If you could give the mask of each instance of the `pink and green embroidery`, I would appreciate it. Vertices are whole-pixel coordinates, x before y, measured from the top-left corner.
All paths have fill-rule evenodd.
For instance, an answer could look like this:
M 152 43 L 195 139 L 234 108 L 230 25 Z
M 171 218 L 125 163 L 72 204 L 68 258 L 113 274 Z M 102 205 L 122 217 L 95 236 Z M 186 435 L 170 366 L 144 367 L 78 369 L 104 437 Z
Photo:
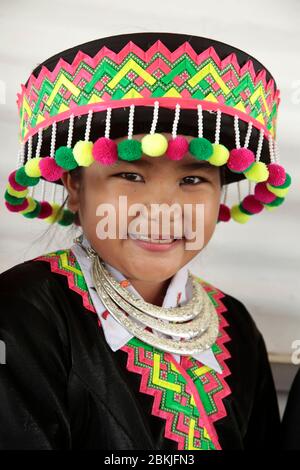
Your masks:
M 222 369 L 222 373 L 217 372 L 192 357 L 184 357 L 180 365 L 172 355 L 148 345 L 136 338 L 132 338 L 126 345 L 121 348 L 127 355 L 127 370 L 140 375 L 140 392 L 153 396 L 152 414 L 165 420 L 165 437 L 176 442 L 179 450 L 212 450 L 221 448 L 214 425 L 216 421 L 226 416 L 226 411 L 223 401 L 231 392 L 225 378 L 231 373 L 225 361 L 230 355 L 224 344 L 230 340 L 224 329 L 228 324 L 223 314 L 227 310 L 221 300 L 224 294 L 213 286 L 198 278 L 207 292 L 219 315 L 220 327 L 219 335 L 212 349 Z M 53 272 L 67 276 L 69 288 L 81 295 L 85 308 L 96 313 L 80 266 L 71 250 L 67 249 L 46 254 L 35 259 L 49 262 Z M 97 324 L 101 327 L 100 319 Z

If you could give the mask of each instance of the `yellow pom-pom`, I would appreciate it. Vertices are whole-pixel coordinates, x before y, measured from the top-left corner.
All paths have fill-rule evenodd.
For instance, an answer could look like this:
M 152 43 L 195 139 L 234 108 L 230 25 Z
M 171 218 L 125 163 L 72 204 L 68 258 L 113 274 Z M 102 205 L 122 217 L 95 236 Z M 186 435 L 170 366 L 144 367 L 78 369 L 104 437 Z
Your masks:
M 40 157 L 36 157 L 27 161 L 25 165 L 25 174 L 26 172 L 27 176 L 34 177 L 40 177 L 41 175 L 41 171 L 39 167 L 39 163 L 41 159 Z
M 60 205 L 56 203 L 51 203 L 52 209 L 52 214 L 48 217 L 44 219 L 43 220 L 50 224 L 52 224 L 56 222 L 61 218 L 57 216 L 57 215 L 60 208 Z M 63 212 L 62 210 L 61 217 Z
M 273 186 L 268 183 L 266 185 L 268 190 L 274 194 L 278 197 L 285 197 L 287 194 L 289 190 L 289 187 L 285 188 L 278 188 Z
M 32 211 L 36 208 L 37 203 L 36 202 L 32 197 L 28 197 L 27 199 L 28 203 L 28 207 L 25 209 L 19 212 L 19 213 L 24 214 L 25 214 Z
M 207 161 L 213 165 L 218 166 L 224 165 L 227 161 L 229 157 L 229 151 L 224 145 L 220 144 L 212 144 L 213 148 L 213 153 L 211 157 L 209 157 Z
M 271 212 L 272 211 L 276 209 L 277 209 L 278 206 L 272 206 L 264 205 L 264 208 L 269 211 Z
M 89 167 L 94 161 L 94 158 L 92 153 L 93 143 L 94 142 L 79 140 L 75 145 L 73 149 L 73 154 L 76 161 L 79 166 Z
M 168 147 L 168 141 L 164 135 L 157 133 L 153 134 L 148 134 L 143 137 L 141 141 L 142 148 L 142 152 L 147 155 L 151 157 L 158 157 L 164 154 L 165 154 L 166 151 Z
M 244 224 L 245 223 L 249 220 L 251 216 L 242 212 L 239 207 L 239 205 L 234 205 L 236 206 L 232 206 L 231 211 L 231 216 L 236 222 Z
M 26 197 L 28 193 L 28 188 L 22 191 L 16 191 L 8 182 L 7 188 L 6 186 L 7 191 L 9 194 L 18 198 Z
M 244 172 L 244 174 L 248 180 L 256 182 L 263 182 L 267 180 L 269 176 L 269 172 L 267 167 L 265 163 L 261 162 L 255 162 L 250 168 L 250 169 Z

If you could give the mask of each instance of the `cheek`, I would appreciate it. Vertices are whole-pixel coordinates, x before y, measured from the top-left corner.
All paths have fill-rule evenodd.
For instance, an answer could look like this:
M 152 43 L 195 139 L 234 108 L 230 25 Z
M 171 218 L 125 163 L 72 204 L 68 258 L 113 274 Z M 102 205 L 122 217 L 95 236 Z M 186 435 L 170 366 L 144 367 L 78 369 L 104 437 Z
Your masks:
M 214 231 L 217 221 L 219 212 L 220 198 L 220 189 L 211 187 L 204 190 L 195 196 L 191 197 L 189 202 L 192 204 L 193 209 L 192 214 L 193 212 L 192 223 L 193 231 L 199 231 L 203 226 L 204 234 L 204 239 L 205 244 L 209 241 Z M 196 204 L 202 204 L 203 206 L 196 210 Z

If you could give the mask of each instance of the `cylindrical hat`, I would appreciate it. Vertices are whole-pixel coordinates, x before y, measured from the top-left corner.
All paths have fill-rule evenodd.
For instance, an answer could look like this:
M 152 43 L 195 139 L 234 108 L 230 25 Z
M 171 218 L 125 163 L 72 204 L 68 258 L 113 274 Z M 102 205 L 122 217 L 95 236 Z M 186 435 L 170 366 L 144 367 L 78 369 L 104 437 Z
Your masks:
M 20 144 L 16 168 L 10 173 L 5 194 L 5 204 L 10 211 L 19 213 L 28 218 L 36 218 L 66 226 L 74 222 L 74 214 L 57 202 L 64 199 L 64 190 L 61 180 L 62 174 L 80 166 L 87 167 L 96 161 L 101 165 L 111 165 L 118 159 L 133 161 L 145 156 L 181 160 L 187 152 L 197 160 L 204 160 L 222 169 L 224 178 L 224 197 L 220 207 L 218 221 L 246 222 L 264 209 L 273 210 L 283 202 L 291 184 L 291 177 L 280 162 L 276 134 L 277 111 L 280 100 L 278 88 L 272 75 L 258 60 L 237 48 L 213 39 L 184 34 L 161 32 L 142 32 L 105 37 L 67 49 L 44 61 L 35 68 L 17 96 L 20 124 L 19 134 Z M 227 202 L 229 187 L 236 185 L 236 201 L 230 207 Z M 140 141 L 134 139 L 134 134 L 146 134 Z M 173 134 L 168 141 L 163 132 Z M 193 136 L 188 143 L 186 136 Z M 117 144 L 114 139 L 122 137 Z

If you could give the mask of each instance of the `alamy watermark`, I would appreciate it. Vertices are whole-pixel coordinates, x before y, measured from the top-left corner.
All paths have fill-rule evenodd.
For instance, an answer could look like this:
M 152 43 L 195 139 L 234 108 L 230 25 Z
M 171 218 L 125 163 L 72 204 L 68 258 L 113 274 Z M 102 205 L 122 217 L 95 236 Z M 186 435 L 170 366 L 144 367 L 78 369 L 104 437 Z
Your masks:
M 96 216 L 101 216 L 101 220 L 97 223 L 96 230 L 97 237 L 100 239 L 126 239 L 131 234 L 136 236 L 143 235 L 151 239 L 155 240 L 161 237 L 166 239 L 173 238 L 182 238 L 185 242 L 185 249 L 190 250 L 200 250 L 204 244 L 204 204 L 200 203 L 192 204 L 183 204 L 183 210 L 181 205 L 177 203 L 171 205 L 167 204 L 151 204 L 150 209 L 145 205 L 141 203 L 135 203 L 128 206 L 127 196 L 119 196 L 118 216 L 116 210 L 116 206 L 110 203 L 103 203 L 98 205 L 96 212 Z M 129 217 L 134 217 L 129 223 L 128 221 Z
M 291 358 L 291 362 L 295 365 L 300 365 L 300 339 L 296 340 L 294 340 L 292 344 L 292 348 L 293 350 Z

